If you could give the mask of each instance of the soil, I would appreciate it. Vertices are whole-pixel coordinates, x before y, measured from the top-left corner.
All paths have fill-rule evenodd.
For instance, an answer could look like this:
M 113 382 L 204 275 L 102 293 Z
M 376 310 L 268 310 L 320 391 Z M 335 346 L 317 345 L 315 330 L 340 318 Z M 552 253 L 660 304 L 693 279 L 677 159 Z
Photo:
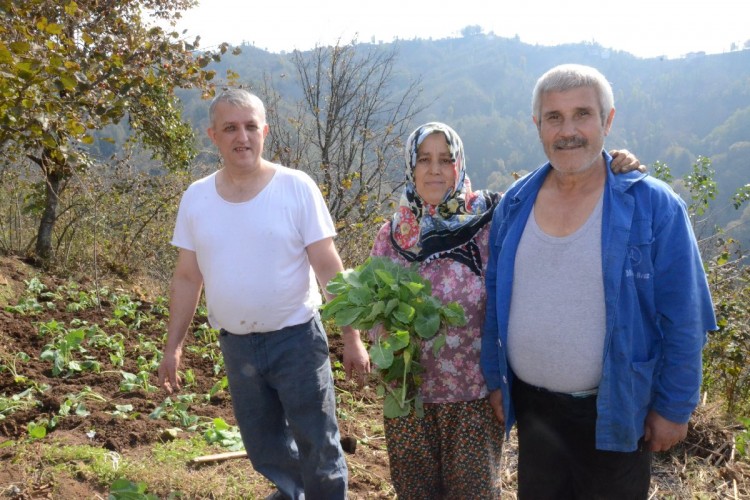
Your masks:
M 144 298 L 138 298 L 140 312 L 148 311 L 153 319 L 135 332 L 122 327 L 106 327 L 107 334 L 122 333 L 126 355 L 123 367 L 112 368 L 107 350 L 87 349 L 103 366 L 99 373 L 84 373 L 66 377 L 53 377 L 51 361 L 40 360 L 40 353 L 51 338 L 39 335 L 39 325 L 53 319 L 68 327 L 73 320 L 103 327 L 113 316 L 113 304 L 104 301 L 101 309 L 96 307 L 72 313 L 66 311 L 65 301 L 55 301 L 55 307 L 29 317 L 0 309 L 0 364 L 6 364 L 19 352 L 25 352 L 31 358 L 25 362 L 17 362 L 18 370 L 26 379 L 50 387 L 38 397 L 40 405 L 0 416 L 0 495 L 15 498 L 106 498 L 106 492 L 91 482 L 54 478 L 38 481 L 13 463 L 18 461 L 12 446 L 3 447 L 3 442 L 28 439 L 28 423 L 56 417 L 69 394 L 78 394 L 89 387 L 105 401 L 86 399 L 87 416 L 69 415 L 59 419 L 57 427 L 44 438 L 62 444 L 88 444 L 116 452 L 124 458 L 143 456 L 152 445 L 170 437 L 166 430 L 176 426 L 172 421 L 148 418 L 167 395 L 161 391 L 149 392 L 140 389 L 124 392 L 119 388 L 123 378 L 119 370 L 137 374 L 136 359 L 145 342 L 152 341 L 162 350 L 167 316 L 151 311 L 153 304 Z M 364 426 L 382 424 L 382 414 L 373 387 L 360 387 L 352 381 L 336 380 L 336 384 L 348 397 L 338 405 L 344 416 L 363 409 L 371 414 L 366 419 L 350 418 L 340 422 L 343 443 L 350 452 L 346 456 L 350 469 L 350 498 L 390 498 L 388 464 L 383 442 L 366 438 L 373 433 Z M 14 259 L 0 257 L 0 308 L 15 304 L 26 288 L 25 282 L 39 272 Z M 212 360 L 185 349 L 181 369 L 193 369 L 195 381 L 188 391 L 207 395 L 220 376 L 215 375 Z M 236 425 L 227 391 L 220 391 L 204 404 L 191 404 L 190 415 L 213 418 L 222 418 L 230 425 Z M 26 385 L 17 383 L 8 369 L 0 372 L 0 396 L 10 396 L 23 391 Z M 343 345 L 339 336 L 329 336 L 332 363 L 342 360 Z M 260 499 L 273 491 L 271 485 L 259 476 L 250 480 L 260 483 L 257 494 Z M 137 418 L 121 418 L 112 414 L 118 405 L 132 405 L 131 415 L 137 414 Z M 64 282 L 45 275 L 40 278 L 52 291 Z M 249 462 L 245 461 L 248 476 L 256 475 Z M 157 385 L 156 374 L 151 372 L 149 383 Z M 205 318 L 196 317 L 194 327 L 205 322 Z M 349 402 L 356 402 L 357 410 L 348 408 Z M 160 497 L 166 497 L 168 492 L 158 492 Z M 220 467 L 220 463 L 202 467 Z
M 136 288 L 129 294 L 140 302 L 139 311 L 149 313 L 149 321 L 135 329 L 124 326 L 106 326 L 106 334 L 122 333 L 126 354 L 123 366 L 113 368 L 107 350 L 89 349 L 88 355 L 96 356 L 102 364 L 101 372 L 53 377 L 51 362 L 40 360 L 40 354 L 51 338 L 40 335 L 40 325 L 53 319 L 68 327 L 72 323 L 104 326 L 113 318 L 114 304 L 103 301 L 101 307 L 93 307 L 73 313 L 66 311 L 66 300 L 47 301 L 41 296 L 42 312 L 34 315 L 24 315 L 6 310 L 6 305 L 16 305 L 25 292 L 29 280 L 36 276 L 52 291 L 67 282 L 46 275 L 16 259 L 0 256 L 0 365 L 7 365 L 20 351 L 29 354 L 29 361 L 18 362 L 19 374 L 25 377 L 25 382 L 17 382 L 8 369 L 0 370 L 0 397 L 9 397 L 26 389 L 32 382 L 50 387 L 38 396 L 38 406 L 6 413 L 0 405 L 0 496 L 12 498 L 107 498 L 106 488 L 85 475 L 45 473 L 49 465 L 40 457 L 19 456 L 14 442 L 29 443 L 28 424 L 58 415 L 69 394 L 80 394 L 89 387 L 103 400 L 85 399 L 88 415 L 59 418 L 57 427 L 44 438 L 30 444 L 48 442 L 97 446 L 115 452 L 125 459 L 136 461 L 149 455 L 154 445 L 172 437 L 166 430 L 176 426 L 173 422 L 148 417 L 167 396 L 159 390 L 148 392 L 140 388 L 124 392 L 120 389 L 121 370 L 136 374 L 138 354 L 148 356 L 144 347 L 151 341 L 163 349 L 166 317 Z M 654 462 L 651 498 L 750 498 L 750 465 L 736 458 L 733 440 L 739 427 L 721 425 L 721 413 L 707 406 L 699 410 L 692 422 L 687 441 L 667 454 L 658 454 Z M 382 409 L 372 385 L 360 386 L 337 375 L 336 383 L 339 400 L 339 425 L 348 448 L 357 448 L 346 455 L 350 471 L 350 499 L 395 499 L 389 480 L 388 463 L 382 431 Z M 259 486 L 253 491 L 254 498 L 263 498 L 274 490 L 272 486 L 254 471 L 247 460 L 203 464 L 202 471 L 213 471 L 215 475 L 233 475 Z M 185 349 L 182 369 L 192 368 L 196 378 L 190 392 L 207 395 L 218 378 L 211 359 Z M 205 402 L 191 405 L 189 413 L 203 417 L 221 418 L 231 425 L 235 424 L 228 393 L 222 390 Z M 502 467 L 504 498 L 514 498 L 516 447 L 513 434 L 505 446 Z M 332 363 L 335 367 L 342 359 L 342 344 L 339 336 L 329 336 Z M 118 405 L 132 405 L 131 418 L 123 418 L 113 414 Z M 157 485 L 148 492 L 165 499 L 173 492 Z M 85 280 L 78 280 L 82 290 L 95 288 Z M 196 317 L 193 330 L 197 330 L 206 318 Z M 230 498 L 214 492 L 204 498 Z M 149 383 L 157 385 L 155 373 L 151 373 Z

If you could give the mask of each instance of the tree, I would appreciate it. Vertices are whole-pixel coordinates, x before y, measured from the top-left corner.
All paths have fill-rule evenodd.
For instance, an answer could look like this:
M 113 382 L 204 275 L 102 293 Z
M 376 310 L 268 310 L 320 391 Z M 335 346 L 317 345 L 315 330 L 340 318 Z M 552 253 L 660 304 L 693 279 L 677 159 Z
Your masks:
M 194 0 L 28 0 L 24 1 L 0 0 L 0 96 L 0 149 L 11 166 L 27 158 L 41 170 L 44 194 L 34 256 L 44 264 L 52 259 L 52 240 L 59 199 L 67 183 L 77 172 L 92 167 L 94 160 L 86 149 L 96 141 L 94 132 L 127 118 L 133 141 L 139 142 L 170 169 L 185 167 L 195 155 L 193 129 L 182 121 L 179 102 L 174 93 L 176 88 L 200 88 L 209 93 L 213 72 L 205 69 L 211 60 L 217 60 L 228 49 L 225 43 L 214 53 L 208 52 L 193 56 L 199 42 L 185 43 L 176 32 L 168 32 L 151 22 L 160 19 L 172 27 L 182 11 L 194 5 Z
M 268 105 L 268 119 L 272 132 L 267 151 L 272 159 L 294 168 L 305 168 L 318 183 L 342 237 L 337 244 L 344 249 L 358 243 L 346 238 L 346 232 L 360 228 L 367 222 L 378 222 L 382 206 L 403 183 L 403 143 L 410 130 L 410 120 L 423 109 L 416 104 L 421 91 L 420 81 L 397 82 L 393 71 L 396 54 L 395 49 L 384 50 L 375 46 L 359 45 L 354 41 L 350 44 L 316 48 L 309 52 L 296 51 L 292 54 L 303 96 L 296 106 L 288 110 L 281 109 L 281 101 L 267 78 L 264 91 Z

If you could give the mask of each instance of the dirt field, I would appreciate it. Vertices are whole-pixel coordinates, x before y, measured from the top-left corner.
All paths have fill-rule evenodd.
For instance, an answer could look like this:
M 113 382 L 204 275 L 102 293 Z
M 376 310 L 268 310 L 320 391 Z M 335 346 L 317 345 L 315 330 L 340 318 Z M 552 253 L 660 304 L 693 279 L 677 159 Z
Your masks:
M 28 297 L 29 283 L 38 272 L 17 260 L 0 257 L 0 364 L 7 366 L 0 373 L 0 396 L 6 401 L 30 387 L 47 388 L 36 392 L 36 404 L 13 411 L 0 406 L 0 496 L 15 498 L 107 498 L 108 489 L 89 473 L 75 472 L 75 467 L 54 467 L 46 457 L 48 446 L 88 445 L 112 451 L 122 460 L 150 463 L 153 446 L 172 438 L 167 430 L 176 427 L 175 422 L 162 418 L 148 418 L 167 397 L 163 392 L 148 385 L 156 385 L 155 371 L 137 387 L 123 390 L 123 371 L 135 374 L 145 365 L 154 366 L 154 347 L 162 349 L 166 317 L 163 304 L 152 302 L 129 290 L 133 302 L 125 305 L 102 299 L 100 307 L 77 308 L 70 305 L 80 303 L 67 282 L 41 276 L 47 290 L 25 305 L 27 313 L 6 310 L 6 305 L 16 306 Z M 687 443 L 669 454 L 659 456 L 654 465 L 653 498 L 748 498 L 748 463 L 734 461 L 731 440 L 733 430 L 716 425 L 713 411 L 705 408 L 696 418 Z M 346 455 L 350 470 L 351 499 L 395 499 L 390 485 L 380 405 L 371 387 L 344 381 L 339 366 L 342 348 L 339 337 L 330 337 L 331 357 L 337 382 L 341 435 L 357 439 L 356 451 Z M 192 467 L 182 461 L 161 472 L 162 480 L 149 482 L 148 492 L 163 499 L 180 490 L 179 498 L 233 498 L 221 489 L 224 478 L 239 478 L 252 486 L 243 488 L 249 498 L 262 498 L 273 490 L 270 484 L 253 471 L 249 461 L 238 459 Z M 55 328 L 88 328 L 98 324 L 107 339 L 121 339 L 124 352 L 122 367 L 113 365 L 111 348 L 95 346 L 89 329 L 85 355 L 101 363 L 99 370 L 53 376 L 53 362 L 41 359 L 41 353 L 54 337 Z M 215 351 L 186 349 L 182 368 L 193 370 L 193 382 L 182 391 L 208 395 L 217 381 Z M 189 414 L 204 421 L 219 418 L 234 426 L 228 392 L 222 390 L 208 399 L 190 403 Z M 512 440 L 505 445 L 503 474 L 507 498 L 514 498 L 515 445 Z M 45 438 L 33 440 L 29 437 L 29 424 L 57 420 Z M 170 470 L 187 470 L 195 484 L 169 482 Z M 85 401 L 85 415 L 67 409 L 71 401 Z M 197 317 L 193 330 L 200 330 L 205 318 Z M 80 290 L 95 289 L 92 283 L 80 283 Z M 184 432 L 177 439 L 184 439 L 201 434 Z M 8 368 L 14 360 L 17 379 Z M 26 352 L 29 360 L 23 361 L 17 353 Z M 200 488 L 215 482 L 208 493 Z M 198 339 L 188 344 L 201 345 Z M 125 417 L 121 408 L 129 408 Z

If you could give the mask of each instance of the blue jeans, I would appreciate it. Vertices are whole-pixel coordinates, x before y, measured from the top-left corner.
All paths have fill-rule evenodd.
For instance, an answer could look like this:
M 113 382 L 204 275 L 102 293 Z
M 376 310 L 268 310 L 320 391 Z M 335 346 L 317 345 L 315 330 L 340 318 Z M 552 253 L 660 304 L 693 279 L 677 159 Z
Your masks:
M 346 499 L 348 472 L 341 444 L 336 418 L 334 387 L 329 357 L 328 342 L 320 320 L 316 317 L 307 323 L 284 328 L 275 332 L 241 335 L 237 335 L 221 330 L 220 340 L 234 412 L 245 448 L 255 470 L 274 483 L 281 492 L 291 499 L 322 500 Z

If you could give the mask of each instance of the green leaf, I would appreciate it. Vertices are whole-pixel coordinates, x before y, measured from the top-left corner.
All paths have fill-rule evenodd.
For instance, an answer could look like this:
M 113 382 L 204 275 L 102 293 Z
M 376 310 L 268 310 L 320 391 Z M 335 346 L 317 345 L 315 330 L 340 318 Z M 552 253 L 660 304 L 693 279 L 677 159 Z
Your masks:
M 425 286 L 423 283 L 411 282 L 407 282 L 403 284 L 412 294 L 416 296 L 417 295 L 423 290 L 424 290 Z
M 404 302 L 399 302 L 398 306 L 394 312 L 393 311 L 393 316 L 399 321 L 404 324 L 408 324 L 411 323 L 415 315 L 415 309 L 410 305 Z
M 363 307 L 353 307 L 355 308 L 343 309 L 338 311 L 335 317 L 336 324 L 340 326 L 345 326 L 352 325 L 362 313 L 364 313 L 366 309 Z
M 7 47 L 2 44 L 0 44 L 0 64 L 10 64 L 13 60 L 12 56 L 10 52 L 7 48 Z
M 414 327 L 416 332 L 421 338 L 428 339 L 433 337 L 438 332 L 440 325 L 440 317 L 437 313 L 433 315 L 425 316 L 421 315 L 416 317 L 414 321 Z
M 410 344 L 410 335 L 408 331 L 404 330 L 397 329 L 389 333 L 388 339 L 394 352 L 398 351 L 406 347 Z
M 384 315 L 387 316 L 391 315 L 393 311 L 397 308 L 400 302 L 398 298 L 394 298 L 389 300 L 386 304 L 386 306 L 384 311 Z
M 334 318 L 337 313 L 345 308 L 350 307 L 346 296 L 342 295 L 339 295 L 332 300 L 324 304 L 321 310 L 321 318 L 325 320 Z
M 383 413 L 386 418 L 397 418 L 409 415 L 411 409 L 411 405 L 409 401 L 406 401 L 403 406 L 394 394 L 390 393 L 385 396 L 383 409 Z
M 394 352 L 390 344 L 387 340 L 380 340 L 373 343 L 370 348 L 369 352 L 371 360 L 379 369 L 384 370 L 390 367 L 394 360 Z
M 449 325 L 454 326 L 464 326 L 467 322 L 464 310 L 461 305 L 455 302 L 452 302 L 445 305 L 441 310 L 441 315 Z
M 27 430 L 29 435 L 32 439 L 41 439 L 45 437 L 47 433 L 47 426 L 44 424 L 38 424 L 35 422 L 29 422 L 27 426 Z
M 423 418 L 424 416 L 424 403 L 422 398 L 418 395 L 415 399 L 414 403 L 415 413 L 418 418 Z
M 385 303 L 382 301 L 377 301 L 371 308 L 370 312 L 367 316 L 363 318 L 363 321 L 366 321 L 375 323 L 377 318 L 381 316 L 385 310 Z
M 445 345 L 446 341 L 446 336 L 445 334 L 441 334 L 435 338 L 432 349 L 433 356 L 437 357 L 439 350 Z
M 377 276 L 384 284 L 389 285 L 395 284 L 396 281 L 393 275 L 388 271 L 384 269 L 375 269 L 375 273 Z
M 351 290 L 349 294 L 349 300 L 352 304 L 359 305 L 366 305 L 370 304 L 373 298 L 370 289 L 365 287 L 357 288 Z
M 10 49 L 16 54 L 24 55 L 28 53 L 31 49 L 31 45 L 27 42 L 21 41 L 16 41 L 9 44 Z M 30 68 L 30 63 L 25 63 L 28 64 Z

